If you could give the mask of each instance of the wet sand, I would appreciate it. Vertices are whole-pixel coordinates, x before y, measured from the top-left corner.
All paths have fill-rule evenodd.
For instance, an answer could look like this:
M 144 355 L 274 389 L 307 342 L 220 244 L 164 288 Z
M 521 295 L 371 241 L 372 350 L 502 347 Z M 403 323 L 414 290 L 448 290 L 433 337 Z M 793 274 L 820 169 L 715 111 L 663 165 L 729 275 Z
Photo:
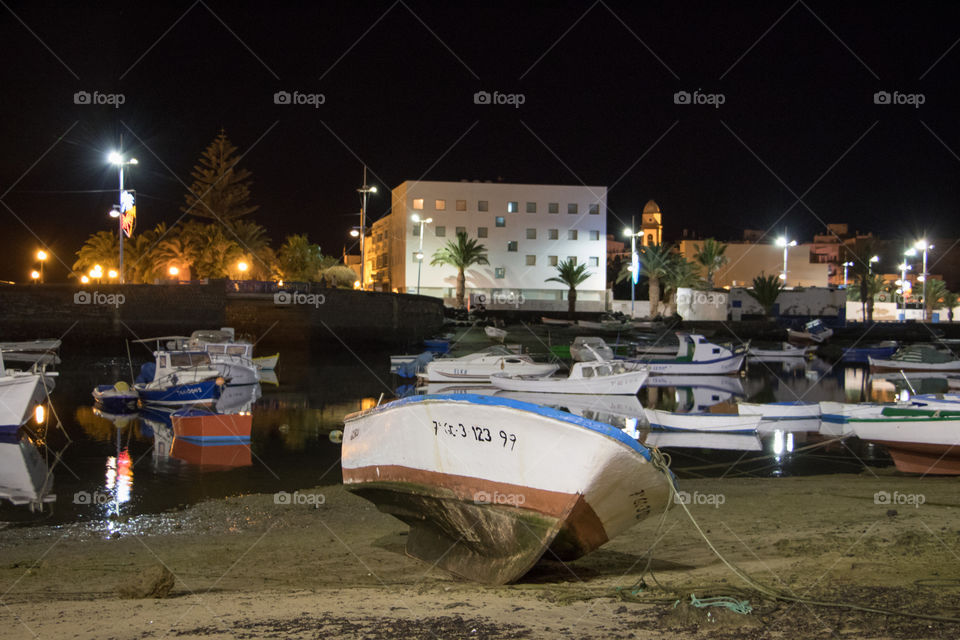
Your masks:
M 568 564 L 543 561 L 518 584 L 495 588 L 465 582 L 403 555 L 406 526 L 337 486 L 300 491 L 301 504 L 275 504 L 273 495 L 249 495 L 208 502 L 174 512 L 114 522 L 111 529 L 103 522 L 54 527 L 10 527 L 0 531 L 0 624 L 4 638 L 534 638 L 960 638 L 960 625 L 776 601 L 753 594 L 710 550 L 681 507 L 647 520 L 586 557 Z M 681 489 L 691 494 L 690 512 L 719 551 L 757 582 L 795 596 L 935 615 L 960 616 L 960 482 L 955 478 L 916 478 L 881 471 L 863 474 L 771 479 L 681 480 Z M 137 580 L 162 565 L 173 573 L 172 589 L 166 598 L 119 598 L 117 586 Z M 701 598 L 728 594 L 747 599 L 754 610 L 748 615 L 686 605 L 692 592 Z M 888 492 L 891 504 L 876 504 L 877 492 Z M 648 573 L 643 572 L 659 530 Z M 633 589 L 643 577 L 646 589 Z

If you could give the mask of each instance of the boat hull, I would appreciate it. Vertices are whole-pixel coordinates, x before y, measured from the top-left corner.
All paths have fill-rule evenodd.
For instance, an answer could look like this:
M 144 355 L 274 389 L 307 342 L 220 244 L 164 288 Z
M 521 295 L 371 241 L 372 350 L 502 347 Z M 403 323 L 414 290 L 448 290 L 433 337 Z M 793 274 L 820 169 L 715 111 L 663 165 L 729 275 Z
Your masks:
M 468 367 L 460 366 L 441 360 L 435 360 L 427 365 L 424 373 L 417 376 L 429 382 L 489 382 L 492 375 L 503 373 L 513 375 L 548 376 L 555 372 L 558 368 L 557 364 L 547 363 L 524 363 L 520 364 L 498 363 L 471 363 Z
M 251 436 L 252 426 L 252 416 L 248 414 L 222 414 L 200 411 L 196 412 L 188 412 L 184 415 L 177 412 L 173 413 L 171 417 L 175 437 L 198 439 L 204 439 L 211 444 L 218 441 L 223 443 L 249 441 Z
M 39 374 L 24 374 L 26 375 L 0 376 L 0 434 L 13 434 L 32 417 L 34 408 L 45 400 L 47 391 L 43 376 Z
M 565 377 L 560 378 L 546 377 L 535 378 L 527 377 L 511 377 L 498 374 L 490 377 L 490 381 L 494 387 L 507 391 L 583 394 L 624 395 L 637 395 L 648 375 L 647 370 L 639 370 L 620 374 L 590 378 L 577 378 L 573 379 Z
M 423 396 L 403 399 L 363 413 L 346 416 L 342 454 L 344 488 L 368 499 L 382 509 L 410 525 L 406 553 L 466 578 L 490 584 L 504 584 L 521 578 L 548 549 L 560 559 L 573 559 L 588 553 L 633 524 L 668 507 L 672 490 L 672 474 L 652 462 L 652 453 L 621 431 L 606 425 L 536 405 L 490 396 Z
M 960 475 L 960 448 L 952 446 L 923 443 L 915 443 L 876 441 L 886 447 L 898 470 L 905 473 L 928 475 Z
M 220 387 L 214 379 L 199 382 L 176 385 L 164 388 L 151 388 L 145 385 L 135 385 L 140 399 L 144 403 L 165 406 L 176 406 L 194 404 L 207 404 L 215 402 L 220 394 Z
M 760 415 L 766 420 L 785 420 L 819 418 L 820 414 L 820 404 L 815 402 L 786 402 L 782 403 L 768 403 L 764 404 L 754 403 L 738 403 L 738 411 L 740 415 Z
M 652 429 L 679 430 L 709 432 L 736 433 L 755 433 L 761 420 L 761 415 L 752 415 L 700 413 L 685 414 L 645 408 L 644 411 Z
M 636 359 L 625 360 L 624 364 L 628 367 L 648 367 L 651 375 L 714 375 L 735 374 L 741 369 L 745 358 L 745 355 L 735 355 L 728 357 L 710 361 L 692 362 L 684 362 L 676 360 Z
M 879 359 L 867 356 L 871 372 L 886 372 L 909 371 L 934 372 L 960 372 L 960 360 L 937 363 L 929 363 Z

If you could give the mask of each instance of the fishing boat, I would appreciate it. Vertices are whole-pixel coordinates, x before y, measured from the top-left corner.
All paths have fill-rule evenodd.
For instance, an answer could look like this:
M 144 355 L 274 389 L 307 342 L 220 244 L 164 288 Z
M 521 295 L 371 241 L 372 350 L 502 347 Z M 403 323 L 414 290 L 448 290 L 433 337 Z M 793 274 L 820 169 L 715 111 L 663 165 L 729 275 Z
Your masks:
M 763 416 L 757 415 L 741 415 L 737 413 L 704 412 L 690 413 L 678 413 L 661 410 L 645 408 L 644 411 L 651 429 L 680 430 L 708 432 L 745 433 L 755 433 Z
M 821 320 L 817 319 L 807 322 L 804 326 L 804 331 L 799 331 L 788 328 L 787 333 L 788 341 L 795 344 L 819 344 L 829 339 L 834 334 L 833 330 L 825 326 Z
M 218 369 L 213 367 L 209 355 L 205 352 L 173 351 L 175 352 L 155 351 L 155 362 L 143 364 L 134 386 L 142 403 L 171 406 L 190 404 L 207 404 L 215 402 L 226 382 Z
M 748 350 L 748 356 L 752 359 L 765 359 L 769 358 L 775 360 L 789 358 L 805 358 L 816 349 L 812 346 L 806 346 L 800 347 L 787 342 L 781 342 L 779 348 L 763 348 L 755 346 L 750 346 Z
M 844 349 L 841 356 L 841 361 L 849 363 L 869 363 L 869 358 L 881 359 L 888 359 L 895 354 L 899 347 L 899 343 L 892 340 L 888 340 L 869 345 L 853 346 Z
M 124 413 L 135 411 L 137 407 L 139 396 L 137 391 L 124 381 L 119 381 L 112 385 L 108 384 L 96 386 L 92 392 L 95 403 L 100 408 L 109 413 Z
M 487 337 L 496 342 L 500 343 L 504 342 L 507 335 L 507 331 L 493 326 L 484 326 L 484 332 L 487 336 Z
M 405 550 L 409 555 L 468 579 L 489 584 L 503 584 L 519 580 L 546 552 L 566 562 L 587 554 L 636 523 L 670 508 L 675 479 L 660 457 L 617 428 L 546 407 L 494 396 L 413 396 L 346 416 L 342 449 L 343 486 L 411 526 Z
M 597 337 L 588 337 L 578 336 L 573 340 L 569 350 L 571 359 L 575 361 L 613 360 L 614 356 L 613 348 L 606 343 L 603 338 Z
M 439 358 L 427 363 L 423 372 L 417 374 L 418 378 L 431 382 L 468 382 L 489 381 L 492 374 L 499 373 L 522 375 L 545 376 L 552 374 L 559 368 L 557 364 L 536 362 L 530 356 L 515 354 L 501 345 L 496 345 L 465 356 L 454 358 Z
M 602 314 L 599 321 L 578 320 L 576 324 L 580 328 L 588 330 L 606 332 L 616 332 L 633 330 L 633 327 L 630 318 L 621 314 L 617 315 L 613 314 Z
M 908 473 L 947 475 L 960 475 L 960 411 L 948 411 L 885 407 L 881 416 L 868 418 L 852 417 L 847 421 L 858 438 L 886 446 L 898 470 Z
M 820 406 L 818 402 L 790 401 L 784 402 L 764 403 L 766 404 L 741 402 L 736 405 L 740 415 L 760 415 L 765 420 L 803 420 L 820 417 Z
M 495 374 L 490 377 L 490 382 L 500 389 L 511 391 L 524 391 L 533 392 L 622 395 L 636 395 L 639 391 L 648 375 L 648 370 L 641 368 L 627 370 L 619 360 L 609 361 L 574 362 L 567 375 L 554 376 L 520 375 L 504 373 Z
M 48 372 L 36 367 L 25 371 L 6 368 L 2 353 L 0 353 L 0 434 L 14 434 L 35 415 L 38 406 L 42 406 L 55 385 L 54 378 L 57 372 Z
M 234 356 L 241 356 L 249 360 L 258 371 L 269 370 L 274 370 L 278 364 L 279 353 L 267 356 L 253 357 L 253 344 L 247 340 L 237 340 L 234 328 L 230 327 L 223 327 L 218 330 L 209 330 L 203 329 L 192 332 L 186 343 L 185 348 L 194 348 L 205 349 L 207 345 L 232 345 L 228 351 L 223 348 L 218 348 L 208 351 L 212 353 L 223 353 Z
M 679 345 L 674 358 L 658 358 L 654 357 L 634 358 L 623 361 L 628 368 L 648 367 L 651 374 L 658 375 L 697 374 L 730 374 L 738 372 L 743 365 L 748 345 L 721 345 L 710 342 L 703 335 L 678 333 Z
M 216 370 L 226 383 L 244 385 L 257 383 L 260 379 L 260 369 L 253 361 L 252 355 L 253 345 L 247 342 L 215 341 L 214 337 L 227 335 L 232 336 L 232 329 L 225 328 L 218 331 L 212 330 L 194 331 L 189 338 L 181 336 L 164 336 L 134 340 L 135 343 L 155 343 L 157 351 L 164 351 L 171 354 L 180 353 L 193 353 L 202 352 L 208 355 L 208 366 Z
M 58 339 L 41 339 L 43 340 L 21 341 L 6 341 L 0 342 L 0 353 L 7 355 L 13 353 L 37 353 L 54 352 L 60 348 L 62 341 Z
M 236 444 L 250 441 L 252 426 L 252 416 L 249 412 L 231 413 L 221 413 L 198 407 L 179 409 L 171 414 L 171 419 L 175 437 L 199 441 L 209 444 L 221 443 L 226 444 Z
M 896 371 L 948 372 L 955 372 L 960 371 L 960 361 L 953 352 L 943 346 L 925 343 L 904 346 L 887 359 L 868 357 L 871 372 Z
M 646 447 L 671 448 L 694 448 L 719 450 L 762 451 L 762 443 L 755 433 L 746 433 L 701 432 L 693 431 L 665 431 L 651 430 L 642 441 Z
M 552 326 L 565 327 L 572 326 L 575 322 L 568 320 L 557 319 L 546 317 L 541 317 L 541 321 L 543 325 Z

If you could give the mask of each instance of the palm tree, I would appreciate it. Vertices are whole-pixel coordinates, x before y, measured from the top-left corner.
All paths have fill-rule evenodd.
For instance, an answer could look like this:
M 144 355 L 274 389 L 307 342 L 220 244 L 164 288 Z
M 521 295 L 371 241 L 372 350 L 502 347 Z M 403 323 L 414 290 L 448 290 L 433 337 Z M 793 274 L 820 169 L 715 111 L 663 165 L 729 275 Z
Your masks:
M 576 287 L 584 282 L 592 275 L 587 269 L 586 264 L 577 264 L 573 259 L 568 259 L 559 263 L 556 267 L 558 275 L 553 277 L 547 278 L 545 282 L 557 282 L 568 286 L 568 314 L 571 319 L 574 317 L 577 297 Z
M 655 317 L 659 315 L 660 298 L 661 290 L 660 286 L 661 280 L 669 274 L 672 268 L 671 264 L 674 259 L 672 255 L 672 245 L 646 245 L 638 249 L 640 269 L 640 275 L 647 276 L 650 305 L 650 316 Z M 628 265 L 624 265 L 616 282 L 632 276 Z
M 926 281 L 926 297 L 923 301 L 926 311 L 926 317 L 930 318 L 933 310 L 939 307 L 943 300 L 944 296 L 948 291 L 945 283 L 942 280 L 930 279 Z
M 753 279 L 753 284 L 752 289 L 748 289 L 747 293 L 757 301 L 763 309 L 765 315 L 769 319 L 772 315 L 772 311 L 778 297 L 784 287 L 783 280 L 777 275 L 771 275 L 767 276 L 762 273 Z
M 457 269 L 456 299 L 458 308 L 464 308 L 465 282 L 465 270 L 475 265 L 488 265 L 489 263 L 486 253 L 486 247 L 474 239 L 469 239 L 466 233 L 457 233 L 457 242 L 448 241 L 445 246 L 437 250 L 432 257 L 431 266 L 448 265 Z
M 882 290 L 882 278 L 879 284 L 872 269 L 873 259 L 877 254 L 879 246 L 876 240 L 870 236 L 866 238 L 858 238 L 853 245 L 845 245 L 844 261 L 853 261 L 854 282 L 863 310 L 863 317 L 867 323 L 872 323 L 873 317 L 874 295 Z
M 272 277 L 276 268 L 276 254 L 270 246 L 270 241 L 265 229 L 255 222 L 242 219 L 237 219 L 227 224 L 228 236 L 236 240 L 246 254 L 251 265 L 251 271 L 250 276 L 255 279 L 267 280 Z
M 663 294 L 667 299 L 669 304 L 676 304 L 677 289 L 687 287 L 695 287 L 700 283 L 699 272 L 699 264 L 688 260 L 678 253 L 673 253 L 670 268 L 662 278 L 663 286 Z
M 104 272 L 110 269 L 116 268 L 118 257 L 117 233 L 110 231 L 100 231 L 91 235 L 77 252 L 78 258 L 72 267 L 75 272 L 86 273 L 96 265 L 100 264 Z
M 725 254 L 727 245 L 710 238 L 704 240 L 702 245 L 694 245 L 695 251 L 694 257 L 695 261 L 705 269 L 705 277 L 707 289 L 714 289 L 714 276 L 717 271 L 729 262 L 729 258 Z
M 165 277 L 172 266 L 178 270 L 178 279 L 188 280 L 192 279 L 192 268 L 199 254 L 199 248 L 191 240 L 191 234 L 181 230 L 180 234 L 173 231 L 164 234 L 159 234 L 156 246 L 152 252 L 152 258 L 157 265 L 157 269 L 161 277 Z M 156 229 L 160 231 L 160 224 Z
M 942 297 L 944 306 L 948 309 L 948 320 L 953 323 L 954 317 L 954 309 L 960 301 L 960 296 L 956 293 L 946 290 Z
M 315 281 L 319 278 L 322 261 L 320 246 L 310 243 L 306 234 L 295 234 L 287 237 L 278 254 L 279 268 L 284 279 L 290 281 Z
M 237 263 L 244 259 L 244 253 L 241 247 L 233 240 L 226 236 L 220 224 L 200 224 L 191 226 L 189 241 L 195 243 L 199 248 L 194 265 L 197 276 L 201 278 L 226 278 L 230 276 L 231 271 L 235 271 Z
M 861 275 L 854 283 L 848 286 L 847 293 L 847 300 L 856 302 L 857 301 L 861 302 L 862 308 L 862 315 L 868 323 L 872 321 L 874 306 L 874 297 L 889 287 L 879 274 L 866 273 Z M 863 294 L 863 287 L 866 287 L 866 295 Z

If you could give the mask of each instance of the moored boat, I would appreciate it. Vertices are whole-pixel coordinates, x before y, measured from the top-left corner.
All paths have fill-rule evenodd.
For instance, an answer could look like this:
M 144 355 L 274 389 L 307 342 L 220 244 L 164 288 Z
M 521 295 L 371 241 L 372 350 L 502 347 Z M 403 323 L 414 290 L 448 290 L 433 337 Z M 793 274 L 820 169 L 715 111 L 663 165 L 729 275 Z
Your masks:
M 343 486 L 410 525 L 406 553 L 468 579 L 499 585 L 520 579 L 549 549 L 550 555 L 569 561 L 592 551 L 637 522 L 670 507 L 674 479 L 659 457 L 622 431 L 608 425 L 540 406 L 493 396 L 413 396 L 346 417 L 342 449 Z
M 139 396 L 136 390 L 124 381 L 119 381 L 114 384 L 97 385 L 91 393 L 97 405 L 109 413 L 123 413 L 132 411 L 136 409 Z
M 815 347 L 811 346 L 798 347 L 788 342 L 782 342 L 779 348 L 763 348 L 755 346 L 750 346 L 748 350 L 748 357 L 755 359 L 766 359 L 805 358 L 815 350 Z
M 800 331 L 788 328 L 787 333 L 788 341 L 795 344 L 819 344 L 824 342 L 833 336 L 833 330 L 825 326 L 822 321 L 817 318 L 808 322 L 804 326 L 804 330 Z
M 893 407 L 884 407 L 881 416 L 868 418 L 850 417 L 847 421 L 858 438 L 886 446 L 898 470 L 908 473 L 947 475 L 960 475 L 960 411 L 951 411 Z
M 938 345 L 930 344 L 915 344 L 904 346 L 887 359 L 868 357 L 871 372 L 896 371 L 948 372 L 960 371 L 960 359 L 948 349 Z
M 648 367 L 652 375 L 715 374 L 732 374 L 738 372 L 743 364 L 748 346 L 744 345 L 733 346 L 716 344 L 709 341 L 702 335 L 678 333 L 679 346 L 674 358 L 643 357 L 624 360 L 625 365 L 629 368 Z
M 432 382 L 488 382 L 491 375 L 498 373 L 543 376 L 552 374 L 559 368 L 557 364 L 536 362 L 530 356 L 514 354 L 500 344 L 471 354 L 456 358 L 440 358 L 427 363 L 422 373 L 417 374 L 419 378 Z
M 765 420 L 789 420 L 819 418 L 820 414 L 820 405 L 816 402 L 792 401 L 793 402 L 755 403 L 740 402 L 737 406 L 740 415 L 760 415 Z
M 558 319 L 546 317 L 541 317 L 542 324 L 550 326 L 560 326 L 564 327 L 573 325 L 574 321 Z
M 899 345 L 896 341 L 888 340 L 874 344 L 864 345 L 855 345 L 844 349 L 841 356 L 842 362 L 855 363 L 869 363 L 869 358 L 881 359 L 888 359 L 898 350 Z
M 212 367 L 209 354 L 205 352 L 157 351 L 155 355 L 155 362 L 143 364 L 134 386 L 142 403 L 162 405 L 206 404 L 214 402 L 219 396 L 221 388 L 226 384 L 218 369 Z
M 249 442 L 252 428 L 252 416 L 249 412 L 233 413 L 220 413 L 202 408 L 191 408 L 177 410 L 171 414 L 171 420 L 175 437 L 205 442 L 210 444 L 220 442 L 225 444 L 234 443 Z
M 26 371 L 7 369 L 0 352 L 0 434 L 14 434 L 33 417 L 37 407 L 45 402 L 49 393 L 53 390 L 55 372 L 46 372 L 36 368 Z
M 484 332 L 487 336 L 487 337 L 496 342 L 501 343 L 504 341 L 507 335 L 507 331 L 503 329 L 492 326 L 484 326 Z
M 649 372 L 645 368 L 641 368 L 628 371 L 619 360 L 607 361 L 579 362 L 573 363 L 567 375 L 548 376 L 513 375 L 505 373 L 492 375 L 489 381 L 495 386 L 506 391 L 521 391 L 555 393 L 630 395 L 636 395 L 642 386 Z
M 712 432 L 743 433 L 755 433 L 762 419 L 761 415 L 741 415 L 737 413 L 702 412 L 698 413 L 681 413 L 645 408 L 644 412 L 652 429 L 678 430 Z

